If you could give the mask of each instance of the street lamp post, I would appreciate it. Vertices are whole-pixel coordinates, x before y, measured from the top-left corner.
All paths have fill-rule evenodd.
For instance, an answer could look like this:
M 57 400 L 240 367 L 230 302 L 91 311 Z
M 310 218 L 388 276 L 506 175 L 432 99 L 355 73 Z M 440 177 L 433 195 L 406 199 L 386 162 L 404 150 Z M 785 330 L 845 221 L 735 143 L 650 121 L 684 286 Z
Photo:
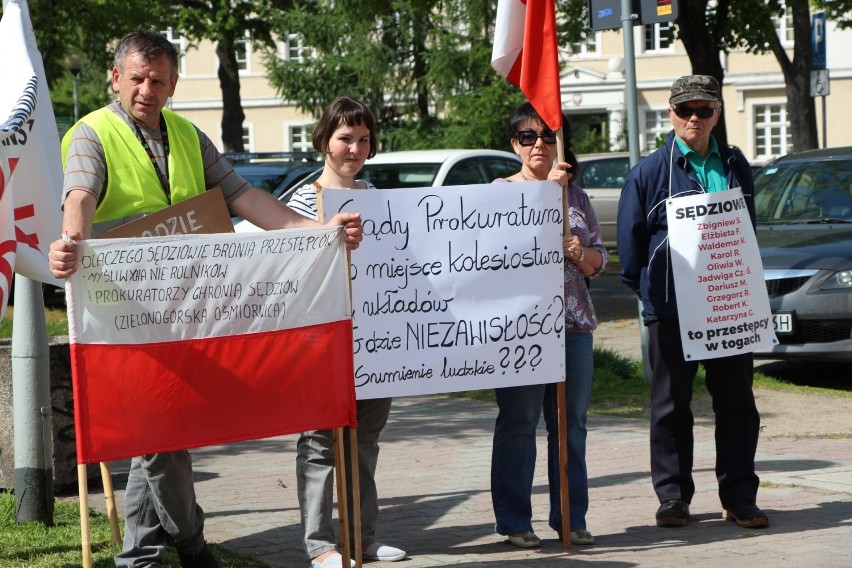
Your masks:
M 78 54 L 71 54 L 66 59 L 66 68 L 73 74 L 73 95 L 74 111 L 73 115 L 75 124 L 79 120 L 78 100 L 78 83 L 79 75 L 83 67 L 83 60 Z

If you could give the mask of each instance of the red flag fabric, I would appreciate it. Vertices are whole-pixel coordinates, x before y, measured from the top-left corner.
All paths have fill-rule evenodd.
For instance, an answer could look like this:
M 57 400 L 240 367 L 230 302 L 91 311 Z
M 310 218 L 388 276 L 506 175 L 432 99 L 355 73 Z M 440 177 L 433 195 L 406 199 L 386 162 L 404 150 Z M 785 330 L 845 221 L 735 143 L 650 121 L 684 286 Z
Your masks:
M 501 75 L 519 87 L 550 129 L 556 130 L 562 126 L 562 112 L 554 0 L 498 0 L 494 45 L 492 53 L 492 67 Z
M 48 246 L 59 234 L 61 227 L 60 200 L 63 174 L 60 160 L 59 137 L 40 54 L 37 48 L 26 2 L 22 0 L 10 0 L 5 7 L 0 24 L 0 51 L 5 55 L 0 62 L 0 140 L 0 319 L 4 316 L 14 271 L 36 280 L 61 285 L 49 272 L 47 257 Z
M 81 241 L 78 245 L 80 263 L 67 288 L 78 463 L 102 462 L 145 454 L 321 429 L 356 425 L 351 308 L 348 287 L 348 265 L 338 229 L 318 227 L 269 232 Z

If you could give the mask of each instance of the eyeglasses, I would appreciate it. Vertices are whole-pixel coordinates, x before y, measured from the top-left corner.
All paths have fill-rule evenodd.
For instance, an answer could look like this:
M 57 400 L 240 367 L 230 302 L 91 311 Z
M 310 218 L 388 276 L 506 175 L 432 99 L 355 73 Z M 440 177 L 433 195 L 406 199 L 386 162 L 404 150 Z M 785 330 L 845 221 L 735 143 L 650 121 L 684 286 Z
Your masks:
M 694 114 L 700 119 L 707 119 L 712 117 L 718 109 L 713 107 L 706 106 L 698 107 L 688 107 L 681 106 L 672 108 L 674 112 L 680 119 L 689 119 Z
M 540 134 L 532 130 L 524 130 L 522 131 L 518 131 L 517 136 L 517 140 L 521 146 L 534 146 L 540 137 L 545 144 L 556 144 L 556 133 L 550 130 L 543 130 Z

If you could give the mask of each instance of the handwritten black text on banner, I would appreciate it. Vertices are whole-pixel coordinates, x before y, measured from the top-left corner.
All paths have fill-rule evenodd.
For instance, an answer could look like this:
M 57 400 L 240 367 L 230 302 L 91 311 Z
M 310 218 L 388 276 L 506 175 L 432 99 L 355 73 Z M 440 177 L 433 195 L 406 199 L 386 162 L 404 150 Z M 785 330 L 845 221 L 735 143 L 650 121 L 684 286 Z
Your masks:
M 329 189 L 323 192 L 323 210 L 328 214 L 337 210 L 360 211 L 365 235 L 363 245 L 351 254 L 356 392 L 359 399 L 448 392 L 561 381 L 564 377 L 564 317 L 561 190 L 552 182 L 533 182 L 425 188 L 358 191 Z
M 67 285 L 78 454 L 81 463 L 318 429 L 353 425 L 355 397 L 352 368 L 352 328 L 346 257 L 339 228 L 320 227 L 255 233 L 199 235 L 80 241 L 78 269 Z

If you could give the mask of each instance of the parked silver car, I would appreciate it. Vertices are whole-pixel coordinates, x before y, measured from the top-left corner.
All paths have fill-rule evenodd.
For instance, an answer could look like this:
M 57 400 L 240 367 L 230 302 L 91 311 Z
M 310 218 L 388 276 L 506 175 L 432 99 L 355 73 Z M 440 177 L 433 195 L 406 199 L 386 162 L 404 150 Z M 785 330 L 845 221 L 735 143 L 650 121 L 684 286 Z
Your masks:
M 601 233 L 604 246 L 611 248 L 616 248 L 616 223 L 618 203 L 623 184 L 630 170 L 629 153 L 602 153 L 600 154 L 585 154 L 577 155 L 578 168 L 572 181 L 587 192 L 601 228 Z
M 755 202 L 757 213 L 757 233 L 776 334 L 781 343 L 771 349 L 756 352 L 755 357 L 778 359 L 815 359 L 852 361 L 852 147 L 808 151 L 787 155 L 765 165 L 755 177 Z

